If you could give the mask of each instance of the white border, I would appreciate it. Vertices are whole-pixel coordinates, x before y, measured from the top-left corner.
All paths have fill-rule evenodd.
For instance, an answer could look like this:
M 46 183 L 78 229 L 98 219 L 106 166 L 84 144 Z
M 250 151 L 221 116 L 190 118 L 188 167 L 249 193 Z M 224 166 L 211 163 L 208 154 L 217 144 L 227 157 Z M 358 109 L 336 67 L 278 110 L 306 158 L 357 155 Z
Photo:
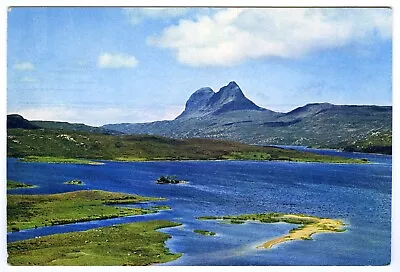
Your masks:
M 99 0 L 95 1 L 83 0 L 63 0 L 59 1 L 53 0 L 38 0 L 34 1 L 18 0 L 1 0 L 0 5 L 0 57 L 1 61 L 0 70 L 0 126 L 1 130 L 0 139 L 0 176 L 2 181 L 0 185 L 2 190 L 0 209 L 1 216 L 5 219 L 6 203 L 5 195 L 6 189 L 5 183 L 6 179 L 6 93 L 7 86 L 6 79 L 6 67 L 7 10 L 8 6 L 196 6 L 201 7 L 214 6 L 240 6 L 253 7 L 268 6 L 272 7 L 313 6 L 335 6 L 346 7 L 350 6 L 371 7 L 393 7 L 393 86 L 392 90 L 393 96 L 393 148 L 394 152 L 393 159 L 392 227 L 392 263 L 388 266 L 331 267 L 327 266 L 301 267 L 266 266 L 248 267 L 224 267 L 223 269 L 239 271 L 243 269 L 258 271 L 285 271 L 289 270 L 298 271 L 339 271 L 343 272 L 350 271 L 384 271 L 391 272 L 400 271 L 399 254 L 400 236 L 396 230 L 400 230 L 399 211 L 394 208 L 399 207 L 400 201 L 398 197 L 400 177 L 398 173 L 399 161 L 397 157 L 399 133 L 397 124 L 399 124 L 399 113 L 398 109 L 400 98 L 397 90 L 399 86 L 396 74 L 399 70 L 398 53 L 398 26 L 399 20 L 395 17 L 399 15 L 400 6 L 399 1 L 391 0 L 338 0 L 334 1 L 310 0 L 262 0 L 232 0 L 228 1 L 216 0 L 193 0 L 189 1 L 179 0 L 155 0 L 141 1 L 133 0 L 129 1 L 123 0 Z M 5 220 L 1 220 L 0 259 L 2 271 L 18 271 L 22 269 L 26 271 L 53 271 L 55 267 L 14 267 L 6 265 L 6 225 Z M 96 272 L 107 272 L 111 269 L 123 270 L 128 269 L 143 270 L 186 271 L 187 269 L 220 271 L 221 267 L 213 267 L 111 267 L 96 267 Z M 62 271 L 78 270 L 87 271 L 89 267 L 57 267 L 56 269 Z

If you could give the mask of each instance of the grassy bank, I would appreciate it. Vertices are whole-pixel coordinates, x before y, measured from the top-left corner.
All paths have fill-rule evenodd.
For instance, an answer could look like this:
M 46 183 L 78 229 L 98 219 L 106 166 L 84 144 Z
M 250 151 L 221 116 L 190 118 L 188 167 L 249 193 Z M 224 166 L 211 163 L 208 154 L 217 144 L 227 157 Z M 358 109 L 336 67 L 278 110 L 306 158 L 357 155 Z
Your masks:
M 225 220 L 233 224 L 242 223 L 246 221 L 258 221 L 262 223 L 274 223 L 281 222 L 301 225 L 298 227 L 290 230 L 288 234 L 284 235 L 268 241 L 257 247 L 258 248 L 264 248 L 269 249 L 276 245 L 287 241 L 298 240 L 312 240 L 312 235 L 317 233 L 336 232 L 344 232 L 344 224 L 341 220 L 317 217 L 299 214 L 266 213 L 263 214 L 247 214 L 235 216 L 224 216 L 220 217 L 214 216 L 207 216 L 199 217 L 200 220 Z
M 156 209 L 148 209 L 121 207 L 105 204 L 125 204 L 136 203 L 146 201 L 153 201 L 162 200 L 159 198 L 152 198 L 128 194 L 108 192 L 95 190 L 83 190 L 74 192 L 46 195 L 7 195 L 7 231 L 19 231 L 17 230 L 44 226 L 55 225 L 111 218 L 150 213 L 156 212 Z
M 10 180 L 7 180 L 7 189 L 11 189 L 26 188 L 33 188 L 37 187 L 37 186 L 29 184 L 21 183 L 23 182 L 18 182 Z
M 7 129 L 7 153 L 8 157 L 17 157 L 22 158 L 26 161 L 56 162 L 89 163 L 94 159 L 125 161 L 146 161 L 169 160 L 278 160 L 300 162 L 356 163 L 365 163 L 365 161 L 334 156 L 319 155 L 312 153 L 273 147 L 254 146 L 235 142 L 209 139 L 174 139 L 156 136 L 140 135 L 127 135 L 119 136 L 80 132 L 66 132 L 42 129 L 31 130 L 25 129 Z M 81 158 L 76 161 L 67 158 Z
M 110 266 L 133 265 L 148 265 L 156 263 L 165 263 L 179 258 L 182 254 L 173 254 L 165 247 L 164 242 L 171 237 L 167 234 L 156 231 L 158 229 L 168 227 L 178 226 L 179 224 L 172 222 L 160 220 L 111 226 L 79 232 L 52 235 L 8 244 L 8 263 L 12 265 L 40 265 L 44 266 L 51 265 L 59 266 L 63 265 L 68 266 L 98 266 L 105 265 Z
M 62 163 L 81 164 L 100 165 L 104 164 L 105 163 L 95 162 L 87 159 L 73 158 L 56 157 L 50 156 L 27 156 L 22 158 L 21 159 L 22 162 L 34 162 L 53 163 Z

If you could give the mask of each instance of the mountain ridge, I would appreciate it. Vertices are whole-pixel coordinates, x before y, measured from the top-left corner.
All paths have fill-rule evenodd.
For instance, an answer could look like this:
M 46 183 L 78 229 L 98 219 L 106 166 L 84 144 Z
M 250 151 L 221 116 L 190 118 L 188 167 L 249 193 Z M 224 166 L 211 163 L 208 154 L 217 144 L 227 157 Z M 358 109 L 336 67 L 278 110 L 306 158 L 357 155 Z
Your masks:
M 362 105 L 337 105 L 329 103 L 309 103 L 286 113 L 277 112 L 260 107 L 245 97 L 242 91 L 236 82 L 232 81 L 227 85 L 223 87 L 217 93 L 208 87 L 202 88 L 194 92 L 189 98 L 182 113 L 173 120 L 158 121 L 145 123 L 106 124 L 102 127 L 122 132 L 128 134 L 146 134 L 177 138 L 207 138 L 226 139 L 250 144 L 265 145 L 277 144 L 282 145 L 300 145 L 322 147 L 340 146 L 341 144 L 363 139 L 373 131 L 391 131 L 392 121 L 392 106 Z

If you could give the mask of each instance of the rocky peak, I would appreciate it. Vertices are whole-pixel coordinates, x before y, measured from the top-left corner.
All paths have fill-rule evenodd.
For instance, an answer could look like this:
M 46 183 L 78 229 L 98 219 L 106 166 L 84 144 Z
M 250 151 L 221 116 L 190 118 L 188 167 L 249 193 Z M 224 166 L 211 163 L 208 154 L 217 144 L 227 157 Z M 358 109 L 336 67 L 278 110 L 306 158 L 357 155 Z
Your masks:
M 201 88 L 192 94 L 186 104 L 184 112 L 175 119 L 200 117 L 212 114 L 217 115 L 226 112 L 238 110 L 254 110 L 261 111 L 265 109 L 259 107 L 245 97 L 242 91 L 236 82 L 232 81 L 229 84 L 223 87 L 216 93 L 210 88 Z
M 234 101 L 247 100 L 251 102 L 251 101 L 246 98 L 243 93 L 239 86 L 235 83 L 237 82 L 231 81 L 228 85 L 223 87 L 212 97 L 211 102 L 214 103 L 221 105 Z

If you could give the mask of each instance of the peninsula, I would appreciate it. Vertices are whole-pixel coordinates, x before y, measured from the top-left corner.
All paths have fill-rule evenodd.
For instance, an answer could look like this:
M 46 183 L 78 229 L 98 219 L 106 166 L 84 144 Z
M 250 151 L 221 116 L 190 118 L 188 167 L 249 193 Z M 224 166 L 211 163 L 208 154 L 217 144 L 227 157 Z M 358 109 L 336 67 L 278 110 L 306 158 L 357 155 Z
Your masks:
M 163 220 L 150 221 L 122 224 L 76 232 L 49 235 L 21 241 L 7 243 L 8 263 L 13 265 L 144 265 L 169 262 L 178 258 L 183 254 L 177 253 L 171 253 L 164 242 L 172 236 L 156 231 L 161 228 L 179 226 L 179 223 Z M 166 200 L 162 198 L 146 197 L 136 195 L 95 190 L 83 190 L 73 192 L 43 195 L 7 195 L 7 231 L 17 231 L 24 229 L 112 218 L 153 213 L 170 208 L 166 206 L 154 206 L 150 209 L 115 206 L 119 204 L 130 204 Z
M 257 248 L 262 248 L 269 249 L 276 245 L 287 241 L 300 240 L 312 240 L 312 234 L 325 233 L 341 232 L 345 231 L 343 221 L 336 219 L 323 218 L 319 217 L 297 214 L 269 213 L 264 213 L 262 214 L 247 214 L 235 216 L 224 216 L 220 217 L 216 216 L 209 216 L 199 217 L 200 220 L 227 220 L 234 224 L 243 223 L 247 221 L 257 221 L 263 223 L 276 223 L 281 222 L 301 225 L 298 227 L 290 230 L 288 234 L 267 241 L 261 245 L 257 246 Z
M 136 195 L 95 190 L 82 190 L 78 191 L 57 194 L 35 195 L 7 195 L 7 231 L 17 231 L 30 228 L 46 226 L 57 225 L 96 220 L 152 213 L 156 213 L 158 209 L 150 209 L 123 207 L 118 207 L 114 204 L 132 204 L 142 202 L 165 200 L 161 198 L 145 197 Z

